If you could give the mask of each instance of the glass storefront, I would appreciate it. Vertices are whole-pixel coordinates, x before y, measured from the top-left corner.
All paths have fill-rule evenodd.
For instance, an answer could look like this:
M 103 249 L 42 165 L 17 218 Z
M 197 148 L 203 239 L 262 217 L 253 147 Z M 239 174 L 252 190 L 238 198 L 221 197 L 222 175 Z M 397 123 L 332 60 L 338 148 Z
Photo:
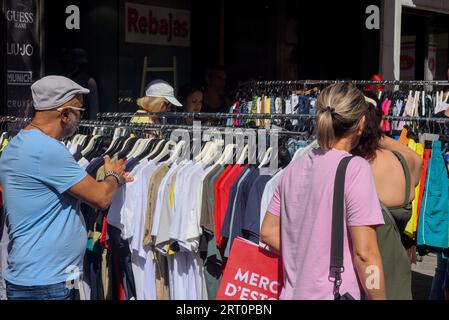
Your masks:
M 449 58 L 449 53 L 448 49 L 449 43 L 449 15 L 440 13 L 406 8 L 403 10 L 402 17 L 401 57 L 401 80 L 447 80 L 447 74 Z

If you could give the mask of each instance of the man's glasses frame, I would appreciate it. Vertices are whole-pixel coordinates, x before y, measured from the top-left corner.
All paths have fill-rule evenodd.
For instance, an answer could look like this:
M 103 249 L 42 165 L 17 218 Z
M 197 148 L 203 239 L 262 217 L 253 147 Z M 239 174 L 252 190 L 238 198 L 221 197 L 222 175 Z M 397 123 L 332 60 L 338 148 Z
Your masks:
M 60 112 L 61 112 L 68 109 L 69 110 L 75 110 L 80 112 L 81 118 L 83 115 L 83 114 L 86 110 L 85 108 L 72 106 L 63 106 L 65 107 L 61 107 L 57 109 L 56 110 Z

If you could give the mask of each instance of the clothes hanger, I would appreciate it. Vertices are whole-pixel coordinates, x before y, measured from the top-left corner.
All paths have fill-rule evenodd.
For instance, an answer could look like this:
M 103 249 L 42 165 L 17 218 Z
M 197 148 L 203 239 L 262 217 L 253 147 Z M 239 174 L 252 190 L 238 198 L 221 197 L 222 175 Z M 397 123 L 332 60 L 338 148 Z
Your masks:
M 83 145 L 83 143 L 87 137 L 86 135 L 81 134 L 77 134 L 74 139 L 74 141 L 72 141 L 72 144 Z
M 218 159 L 216 163 L 222 165 L 230 163 L 233 163 L 231 162 L 234 156 L 234 152 L 237 146 L 238 145 L 232 144 L 230 144 L 226 146 L 220 158 Z
M 96 135 L 92 137 L 92 138 L 89 142 L 87 146 L 81 151 L 81 155 L 82 154 L 84 158 L 85 156 L 85 155 L 89 153 L 93 148 L 95 144 L 95 141 L 101 136 L 97 135 Z
M 116 145 L 109 151 L 106 153 L 111 156 L 111 158 L 116 154 L 122 150 L 126 142 L 127 140 L 128 142 L 129 137 L 119 137 L 116 141 Z
M 157 163 L 157 162 L 161 162 L 160 161 L 173 153 L 177 146 L 176 142 L 170 140 L 166 142 L 161 152 L 154 158 L 152 160 Z
M 139 161 L 143 159 L 148 157 L 154 150 L 157 145 L 161 140 L 162 139 L 155 138 L 151 138 L 149 142 L 144 148 L 143 151 L 136 157 L 140 160 Z
M 143 139 L 139 138 L 138 138 L 135 143 L 133 147 L 126 155 L 127 160 L 128 159 L 131 159 L 133 156 L 136 150 L 139 148 L 143 141 Z
M 201 150 L 201 151 L 194 160 L 196 161 L 194 162 L 199 162 L 205 157 L 207 152 L 211 146 L 212 144 L 212 142 L 211 141 L 207 141 Z
M 180 154 L 181 156 L 182 148 L 188 144 L 184 141 L 182 140 L 176 144 L 176 146 L 173 151 L 171 156 L 165 163 L 170 166 L 172 164 L 179 159 Z
M 133 155 L 134 158 L 143 158 L 142 156 L 144 152 L 145 151 L 146 151 L 148 146 L 149 146 L 151 142 L 154 138 L 150 138 L 146 139 L 143 139 L 141 144 L 139 146 L 135 151 Z
M 118 159 L 124 159 L 128 153 L 132 150 L 138 139 L 134 137 L 129 137 L 125 142 L 123 145 L 122 149 L 117 153 Z
M 266 165 L 270 163 L 271 158 L 273 154 L 273 148 L 271 147 L 269 147 L 266 151 L 261 161 L 260 162 L 260 166 L 259 164 L 258 168 L 262 168 Z
M 81 145 L 83 149 L 86 148 L 90 141 L 92 140 L 93 136 L 94 135 L 84 135 L 84 133 L 81 137 L 81 141 L 80 145 Z
M 236 163 L 236 164 L 241 165 L 245 164 L 246 159 L 247 161 L 248 156 L 249 146 L 247 145 L 245 145 Z
M 121 135 L 121 129 L 123 128 L 117 127 L 119 128 L 115 128 L 113 133 L 111 142 L 105 153 L 106 154 L 110 154 L 113 149 L 114 151 L 114 149 L 119 143 Z
M 196 154 L 197 156 L 197 157 L 202 153 L 202 149 L 203 147 L 201 143 L 201 139 L 199 142 L 197 138 L 193 138 L 191 141 L 191 149 L 190 147 L 191 152 L 190 157 L 193 158 Z M 195 158 L 196 160 L 196 157 Z
M 106 152 L 112 142 L 113 139 L 111 135 L 106 135 L 101 137 L 101 142 L 97 148 L 96 147 L 96 151 L 93 156 L 96 157 L 98 157 L 103 156 L 107 154 Z
M 160 140 L 156 145 L 152 152 L 151 152 L 149 156 L 145 157 L 149 160 L 152 160 L 162 151 L 164 147 L 167 142 L 166 140 Z
M 70 141 L 72 145 L 76 143 L 76 142 L 79 138 L 80 134 L 75 134 Z
M 129 154 L 126 157 L 127 159 L 136 158 L 143 152 L 148 144 L 151 140 L 149 139 L 143 138 L 139 138 L 136 143 L 136 144 Z
M 90 152 L 85 155 L 85 158 L 90 161 L 96 157 L 100 156 L 105 153 L 104 152 L 106 147 L 109 143 L 110 142 L 108 138 L 103 136 L 101 136 L 95 141 L 94 146 Z
M 219 154 L 220 154 L 218 151 L 219 143 L 215 141 L 213 141 L 210 148 L 207 151 L 205 157 L 201 161 L 203 164 L 208 165 L 214 162 Z
M 115 133 L 118 128 L 117 127 L 114 131 L 114 135 L 109 146 L 106 151 L 105 154 L 109 154 L 107 155 L 113 154 L 113 151 L 120 145 L 120 141 L 123 141 L 123 139 L 119 136 L 116 137 Z

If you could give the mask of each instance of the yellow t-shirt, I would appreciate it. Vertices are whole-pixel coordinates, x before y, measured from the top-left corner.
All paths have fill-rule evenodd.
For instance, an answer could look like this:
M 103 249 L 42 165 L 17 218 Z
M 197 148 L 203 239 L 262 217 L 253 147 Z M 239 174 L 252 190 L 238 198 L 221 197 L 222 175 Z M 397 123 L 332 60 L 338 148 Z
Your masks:
M 136 116 L 132 118 L 131 118 L 130 122 L 133 123 L 151 124 L 155 123 L 152 117 L 148 116 L 144 116 L 138 117 L 140 116 Z M 135 113 L 147 113 L 147 111 L 143 110 L 139 110 Z
M 404 233 L 409 237 L 413 239 L 414 239 L 416 234 L 418 225 L 417 225 L 419 194 L 421 181 L 415 189 L 415 195 L 414 199 L 412 203 L 412 215 L 405 229 Z M 409 148 L 413 150 L 422 158 L 424 153 L 424 147 L 421 143 L 417 143 L 412 139 L 410 139 L 408 144 Z

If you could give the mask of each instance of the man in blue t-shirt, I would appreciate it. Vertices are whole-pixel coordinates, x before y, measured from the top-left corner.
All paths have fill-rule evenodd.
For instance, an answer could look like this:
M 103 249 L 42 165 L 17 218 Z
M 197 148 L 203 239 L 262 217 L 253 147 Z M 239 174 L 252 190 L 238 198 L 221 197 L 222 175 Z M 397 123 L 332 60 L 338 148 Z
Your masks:
M 91 178 L 76 162 L 61 140 L 74 134 L 84 110 L 82 95 L 88 93 L 87 89 L 66 78 L 57 76 L 48 76 L 36 82 L 31 87 L 35 111 L 35 116 L 29 125 L 15 136 L 4 150 L 0 159 L 0 182 L 3 188 L 3 195 L 10 242 L 7 268 L 5 274 L 7 296 L 9 300 L 74 299 L 74 291 L 70 283 L 82 273 L 82 265 L 87 239 L 85 224 L 79 209 L 79 200 L 101 209 L 107 209 L 120 185 L 132 179 L 125 173 L 123 161 L 113 165 L 109 158 L 105 156 L 106 179 L 100 183 Z

